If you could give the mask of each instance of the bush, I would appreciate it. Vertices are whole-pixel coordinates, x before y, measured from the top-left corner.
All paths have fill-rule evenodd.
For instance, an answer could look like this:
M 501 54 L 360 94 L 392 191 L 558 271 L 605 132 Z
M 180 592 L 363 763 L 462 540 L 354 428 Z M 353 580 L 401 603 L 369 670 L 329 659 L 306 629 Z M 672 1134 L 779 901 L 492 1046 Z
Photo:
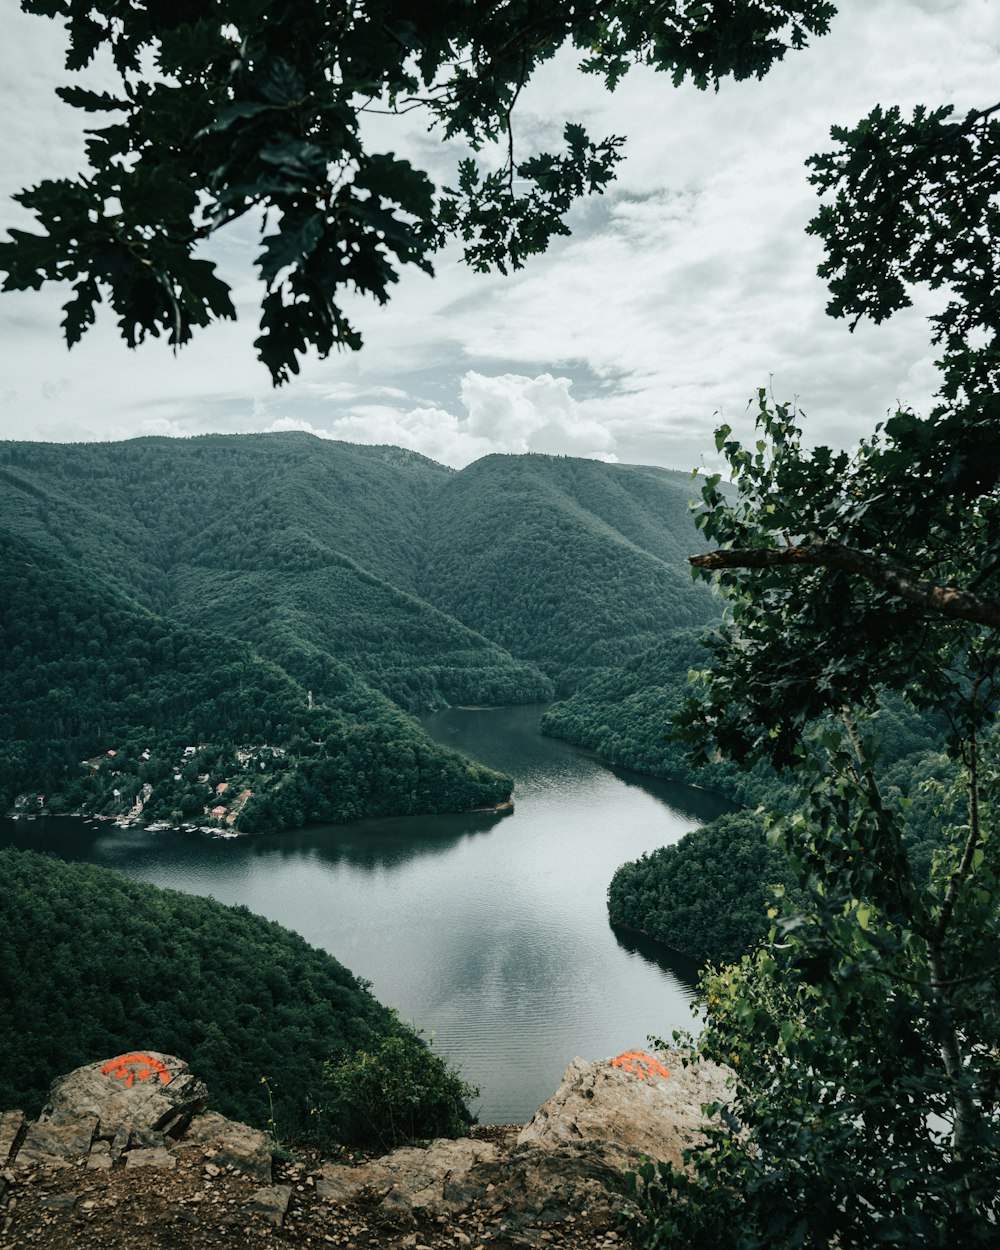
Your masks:
M 465 1133 L 472 1119 L 465 1102 L 479 1094 L 478 1089 L 467 1084 L 420 1039 L 403 1035 L 386 1037 L 375 1050 L 358 1049 L 351 1055 L 324 1064 L 323 1103 L 320 1111 L 330 1136 L 341 1142 L 388 1150 L 416 1141 L 437 1137 L 456 1137 Z

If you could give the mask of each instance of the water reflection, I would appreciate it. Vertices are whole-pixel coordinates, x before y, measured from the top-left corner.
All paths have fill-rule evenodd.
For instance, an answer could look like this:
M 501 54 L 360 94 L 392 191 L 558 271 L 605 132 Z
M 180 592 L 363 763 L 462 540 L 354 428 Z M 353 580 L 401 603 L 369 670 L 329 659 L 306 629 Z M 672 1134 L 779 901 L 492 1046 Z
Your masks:
M 696 990 L 701 967 L 697 961 L 660 943 L 640 932 L 627 926 L 608 923 L 621 949 L 639 957 L 651 965 L 670 972 L 693 992 Z
M 346 864 L 369 873 L 401 865 L 417 857 L 448 855 L 461 842 L 489 832 L 512 814 L 512 808 L 500 812 L 445 814 L 430 817 L 384 818 L 355 821 L 346 826 L 319 826 L 251 839 L 243 839 L 249 852 L 262 856 L 276 855 L 286 857 L 308 854 L 332 865 Z

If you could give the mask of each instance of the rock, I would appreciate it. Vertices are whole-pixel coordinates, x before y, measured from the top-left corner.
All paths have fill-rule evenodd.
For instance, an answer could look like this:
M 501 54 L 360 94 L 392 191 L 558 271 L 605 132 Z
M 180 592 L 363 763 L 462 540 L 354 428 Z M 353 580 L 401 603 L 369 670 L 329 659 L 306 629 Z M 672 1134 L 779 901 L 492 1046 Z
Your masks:
M 97 1116 L 90 1115 L 59 1122 L 41 1120 L 28 1126 L 22 1143 L 16 1155 L 16 1161 L 19 1168 L 25 1169 L 37 1164 L 60 1164 L 89 1155 L 97 1124 Z
M 219 1169 L 231 1166 L 245 1175 L 256 1180 L 270 1182 L 272 1175 L 270 1140 L 266 1133 L 241 1123 L 229 1120 L 217 1113 L 207 1112 L 198 1116 L 190 1125 L 184 1137 L 185 1142 L 202 1144 L 211 1155 L 212 1164 Z
M 156 1147 L 133 1149 L 126 1154 L 126 1167 L 130 1169 L 143 1167 L 172 1168 L 177 1165 L 177 1157 L 161 1146 Z
M 701 1104 L 729 1098 L 732 1073 L 716 1064 L 700 1063 L 683 1067 L 684 1052 L 674 1051 L 651 1056 L 629 1051 L 617 1061 L 588 1061 L 577 1058 L 569 1065 L 555 1094 L 542 1105 L 518 1136 L 518 1145 L 535 1145 L 550 1149 L 583 1142 L 602 1143 L 606 1154 L 624 1160 L 639 1155 L 680 1164 L 682 1150 L 700 1140 L 702 1123 Z
M 96 1116 L 99 1121 L 99 1134 L 110 1139 L 124 1129 L 134 1133 L 155 1132 L 179 1136 L 195 1114 L 204 1108 L 207 1090 L 203 1083 L 191 1074 L 185 1062 L 172 1056 L 150 1051 L 130 1053 L 81 1067 L 54 1082 L 40 1119 L 59 1123 L 79 1120 L 85 1116 Z
M 24 1128 L 24 1119 L 23 1112 L 18 1110 L 0 1112 L 0 1169 L 4 1168 L 14 1152 Z
M 348 1202 L 366 1189 L 381 1195 L 380 1205 L 384 1211 L 402 1215 L 422 1214 L 431 1216 L 450 1214 L 468 1207 L 474 1199 L 485 1193 L 485 1181 L 479 1181 L 472 1175 L 473 1170 L 497 1159 L 497 1149 L 490 1143 L 464 1138 L 456 1140 L 437 1139 L 424 1148 L 405 1147 L 358 1167 L 330 1163 L 323 1167 L 315 1188 L 320 1196 L 339 1202 Z
M 116 1163 L 119 1159 L 124 1151 L 129 1147 L 131 1133 L 129 1129 L 123 1126 L 115 1134 L 111 1141 L 109 1151 L 112 1164 Z
M 72 1210 L 78 1201 L 80 1196 L 79 1192 L 73 1191 L 49 1194 L 39 1198 L 39 1206 L 47 1209 L 61 1211 Z
M 517 1146 L 498 1169 L 484 1169 L 484 1176 L 494 1184 L 489 1196 L 492 1209 L 500 1209 L 506 1228 L 517 1228 L 525 1224 L 554 1222 L 585 1211 L 610 1219 L 617 1200 L 628 1192 L 625 1171 L 618 1156 L 609 1152 L 605 1144 L 584 1142 L 553 1147 L 530 1145 Z
M 292 1187 L 286 1184 L 263 1187 L 256 1192 L 250 1204 L 250 1211 L 259 1214 L 275 1227 L 281 1227 L 290 1202 Z
M 105 1140 L 99 1139 L 92 1144 L 87 1163 L 88 1170 L 108 1170 L 112 1167 L 111 1144 Z

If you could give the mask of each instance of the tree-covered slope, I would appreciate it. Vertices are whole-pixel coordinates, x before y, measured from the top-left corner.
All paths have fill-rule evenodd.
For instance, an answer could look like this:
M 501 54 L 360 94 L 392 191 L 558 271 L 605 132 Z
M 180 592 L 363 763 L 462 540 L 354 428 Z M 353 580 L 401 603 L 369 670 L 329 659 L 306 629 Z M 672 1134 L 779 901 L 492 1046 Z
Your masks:
M 424 595 L 466 624 L 502 644 L 514 655 L 534 661 L 567 690 L 597 669 L 619 663 L 652 645 L 668 630 L 707 622 L 715 612 L 705 588 L 692 584 L 684 559 L 695 536 L 689 513 L 690 481 L 682 474 L 561 457 L 493 455 L 482 459 L 448 480 L 435 492 L 428 516 L 428 538 L 420 585 Z
M 618 868 L 607 891 L 610 922 L 626 925 L 694 958 L 719 963 L 731 963 L 763 940 L 768 930 L 767 910 L 773 901 L 772 886 L 790 886 L 793 876 L 784 853 L 767 843 L 762 815 L 753 811 L 724 816 L 684 836 L 678 843 L 656 850 Z
M 114 444 L 63 445 L 11 443 L 0 446 L 0 493 L 4 527 L 54 554 L 65 555 L 153 611 L 247 640 L 273 659 L 288 655 L 290 638 L 325 652 L 412 710 L 458 701 L 503 702 L 544 699 L 552 694 L 551 678 L 568 690 L 583 676 L 639 653 L 669 629 L 710 620 L 714 609 L 703 587 L 692 585 L 685 562 L 694 534 L 688 510 L 691 486 L 686 474 L 551 456 L 490 456 L 459 473 L 397 448 L 363 447 L 295 434 L 149 438 Z
M 295 434 L 275 436 L 213 436 L 190 440 L 142 439 L 120 444 L 72 446 L 12 443 L 0 449 L 0 481 L 7 524 L 39 545 L 68 555 L 147 607 L 195 625 L 239 637 L 284 665 L 300 641 L 309 653 L 324 652 L 413 712 L 456 702 L 501 703 L 550 698 L 552 684 L 535 666 L 521 661 L 412 594 L 425 539 L 427 498 L 454 472 L 401 449 L 360 447 Z M 313 665 L 292 674 L 311 686 Z
M 0 910 L 0 996 L 4 1005 L 3 1045 L 0 1049 L 0 1105 L 37 1114 L 54 1074 L 125 1051 L 154 1049 L 183 1057 L 207 1084 L 214 1109 L 264 1128 L 272 1118 L 283 1137 L 310 1135 L 324 1100 L 324 1061 L 376 1049 L 389 1037 L 399 1037 L 406 1052 L 426 1050 L 416 1036 L 375 1000 L 342 964 L 295 934 L 246 910 L 129 880 L 104 868 L 68 864 L 27 851 L 0 850 L 3 906 Z M 426 1053 L 429 1094 L 438 1093 L 437 1128 L 462 1116 L 440 1061 Z
M 699 629 L 677 630 L 625 664 L 603 671 L 546 712 L 540 726 L 543 733 L 595 750 L 605 759 L 640 772 L 711 789 L 739 803 L 754 805 L 763 802 L 773 806 L 780 801 L 781 785 L 769 766 L 745 771 L 728 762 L 715 762 L 696 770 L 686 761 L 684 744 L 670 737 L 672 715 L 679 709 L 688 691 L 688 672 L 708 663 Z
M 342 667 L 330 675 L 326 697 L 310 704 L 307 693 L 287 672 L 233 638 L 192 629 L 149 612 L 56 557 L 39 552 L 23 541 L 0 541 L 0 578 L 5 590 L 0 629 L 0 795 L 6 808 L 44 795 L 48 809 L 124 813 L 143 803 L 143 817 L 198 820 L 219 807 L 218 820 L 246 829 L 492 805 L 508 797 L 511 781 L 434 744 L 413 720 Z
M 302 544 L 283 566 L 220 570 L 206 565 L 176 565 L 171 574 L 176 590 L 172 611 L 179 619 L 250 641 L 262 653 L 277 661 L 314 693 L 325 693 L 314 658 L 326 653 L 402 706 L 413 713 L 448 704 L 507 704 L 542 701 L 552 696 L 553 685 L 535 665 L 515 660 L 501 648 L 424 601 L 377 578 L 340 553 Z

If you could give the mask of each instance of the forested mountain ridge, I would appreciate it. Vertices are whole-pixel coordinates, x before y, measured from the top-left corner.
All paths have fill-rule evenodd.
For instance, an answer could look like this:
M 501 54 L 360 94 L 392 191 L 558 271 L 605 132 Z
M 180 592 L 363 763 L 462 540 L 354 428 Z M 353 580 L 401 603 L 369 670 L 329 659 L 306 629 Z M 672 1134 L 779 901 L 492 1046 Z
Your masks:
M 622 663 L 675 628 L 705 623 L 715 615 L 711 599 L 690 579 L 685 560 L 695 536 L 688 507 L 692 484 L 687 474 L 564 457 L 492 455 L 472 464 L 435 493 L 429 512 L 421 585 L 424 594 L 468 625 L 489 635 L 516 655 L 534 661 L 566 692 L 603 667 Z
M 71 556 L 151 609 L 260 642 L 271 626 L 266 614 L 290 608 L 309 635 L 318 621 L 332 652 L 372 680 L 387 669 L 415 673 L 454 653 L 485 651 L 470 666 L 483 670 L 511 666 L 510 683 L 526 698 L 549 697 L 552 679 L 571 689 L 567 671 L 581 676 L 636 654 L 671 629 L 712 618 L 711 598 L 691 581 L 684 562 L 694 536 L 687 505 L 692 485 L 685 474 L 554 456 L 489 456 L 457 472 L 400 449 L 360 446 L 292 434 L 149 438 L 114 444 L 8 444 L 0 446 L 3 517 L 33 541 Z M 375 621 L 392 623 L 423 614 L 416 644 L 388 656 Z M 206 581 L 224 579 L 237 594 L 219 596 L 222 613 L 211 626 L 205 618 Z M 239 578 L 252 572 L 265 582 L 238 604 Z M 351 600 L 369 600 L 362 612 L 353 611 Z
M 243 744 L 268 741 L 286 750 L 298 738 L 293 775 L 271 791 L 234 774 L 226 783 L 254 793 L 238 812 L 238 828 L 496 802 L 504 795 L 484 770 L 463 774 L 403 713 L 460 703 L 498 704 L 537 701 L 639 651 L 670 627 L 710 618 L 712 601 L 679 564 L 693 533 L 687 507 L 691 482 L 680 473 L 547 456 L 493 456 L 457 472 L 399 448 L 358 446 L 293 434 L 148 438 L 113 444 L 0 443 L 0 531 L 11 559 L 39 574 L 21 585 L 22 616 L 8 614 L 3 678 L 8 699 L 33 708 L 32 666 L 45 668 L 53 707 L 89 707 L 93 733 L 81 721 L 65 732 L 58 716 L 21 717 L 3 758 L 3 799 L 29 789 L 67 796 L 80 792 L 79 762 L 116 745 L 96 730 L 101 718 L 138 751 L 154 726 L 171 741 Z M 148 692 L 173 680 L 185 691 L 193 678 L 168 665 L 155 676 L 122 650 L 127 635 L 149 633 L 151 612 L 163 634 L 184 630 L 183 653 L 199 638 L 201 674 L 222 673 L 217 702 L 191 695 L 176 706 L 202 708 L 201 729 L 190 717 L 177 724 Z M 253 718 L 253 730 L 225 733 L 220 708 L 259 699 L 254 684 L 223 694 L 227 676 L 242 670 L 227 649 L 236 640 L 257 657 L 255 671 L 283 681 L 277 714 Z M 116 624 L 98 658 L 103 680 L 81 664 L 80 648 L 102 595 Z M 28 629 L 38 600 L 58 625 L 45 641 Z M 336 729 L 308 733 L 300 722 L 304 713 L 333 719 Z M 196 806 L 191 792 L 172 797 L 163 816 Z M 348 785 L 329 761 L 338 741 Z M 336 781 L 339 797 L 331 804 L 320 793 Z
M 341 666 L 328 700 L 310 702 L 308 694 L 287 672 L 236 639 L 191 628 L 152 613 L 59 559 L 17 539 L 0 539 L 0 579 L 6 591 L 0 623 L 0 793 L 6 806 L 34 807 L 42 795 L 45 808 L 199 822 L 208 811 L 221 823 L 246 830 L 424 811 L 450 811 L 497 804 L 509 796 L 510 780 L 433 743 L 408 716 Z

